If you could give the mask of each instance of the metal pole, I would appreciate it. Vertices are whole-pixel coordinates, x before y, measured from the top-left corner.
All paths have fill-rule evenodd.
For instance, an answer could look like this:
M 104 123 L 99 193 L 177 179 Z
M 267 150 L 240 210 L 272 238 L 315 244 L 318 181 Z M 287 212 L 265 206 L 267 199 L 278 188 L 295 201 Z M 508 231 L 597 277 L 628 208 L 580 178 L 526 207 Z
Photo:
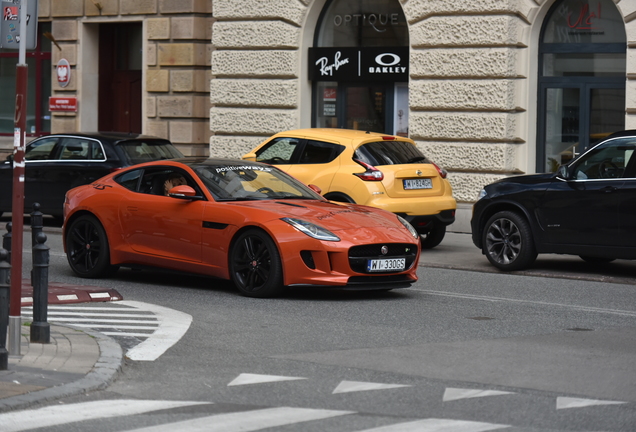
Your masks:
M 43 232 L 39 232 L 36 236 L 35 240 L 37 244 L 33 248 L 33 321 L 30 328 L 30 341 L 34 343 L 50 343 L 50 326 L 47 320 L 48 290 L 49 248 L 45 244 L 47 237 Z
M 22 0 L 20 11 L 20 32 L 21 36 L 19 44 L 19 61 L 16 67 L 16 100 L 14 124 L 14 150 L 13 173 L 12 223 L 14 235 L 12 241 L 10 299 L 9 320 L 9 352 L 13 355 L 20 356 L 21 298 L 22 267 L 23 233 L 25 164 L 24 159 L 27 109 L 27 100 L 28 68 L 26 62 L 27 16 L 27 0 Z

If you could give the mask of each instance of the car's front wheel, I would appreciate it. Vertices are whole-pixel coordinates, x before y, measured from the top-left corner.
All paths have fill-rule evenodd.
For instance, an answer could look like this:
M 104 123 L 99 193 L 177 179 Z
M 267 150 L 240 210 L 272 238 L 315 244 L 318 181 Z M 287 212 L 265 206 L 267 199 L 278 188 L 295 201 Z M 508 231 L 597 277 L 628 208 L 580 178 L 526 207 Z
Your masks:
M 119 268 L 110 264 L 110 256 L 108 239 L 105 231 L 98 219 L 91 215 L 83 215 L 72 221 L 67 230 L 65 240 L 66 249 L 68 262 L 72 270 L 79 276 L 85 278 L 96 278 L 105 277 L 113 274 Z
M 532 235 L 531 229 L 529 224 L 525 218 L 517 213 L 510 211 L 501 211 L 492 216 L 487 222 L 484 229 L 482 242 L 485 255 L 492 265 L 502 270 L 509 271 L 519 270 L 528 267 L 535 261 L 537 254 Z
M 281 259 L 276 245 L 269 235 L 258 229 L 251 229 L 241 233 L 232 246 L 229 259 L 230 275 L 233 282 L 244 296 L 263 298 L 277 296 L 283 291 L 283 276 Z
M 434 225 L 430 231 L 426 234 L 421 237 L 421 249 L 430 249 L 435 247 L 439 245 L 445 237 L 446 229 L 446 225 Z

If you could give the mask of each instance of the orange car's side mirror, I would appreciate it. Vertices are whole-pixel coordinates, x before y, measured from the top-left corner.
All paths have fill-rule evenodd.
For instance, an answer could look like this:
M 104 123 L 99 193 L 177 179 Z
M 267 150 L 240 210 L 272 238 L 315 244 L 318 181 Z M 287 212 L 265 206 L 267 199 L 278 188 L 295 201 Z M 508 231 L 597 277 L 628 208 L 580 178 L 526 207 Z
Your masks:
M 168 193 L 168 196 L 179 199 L 193 200 L 202 199 L 202 197 L 196 195 L 196 191 L 190 186 L 184 185 L 179 185 L 181 186 L 176 186 L 170 189 Z
M 322 195 L 322 189 L 317 186 L 313 184 L 309 184 L 308 187 L 315 192 L 320 195 Z

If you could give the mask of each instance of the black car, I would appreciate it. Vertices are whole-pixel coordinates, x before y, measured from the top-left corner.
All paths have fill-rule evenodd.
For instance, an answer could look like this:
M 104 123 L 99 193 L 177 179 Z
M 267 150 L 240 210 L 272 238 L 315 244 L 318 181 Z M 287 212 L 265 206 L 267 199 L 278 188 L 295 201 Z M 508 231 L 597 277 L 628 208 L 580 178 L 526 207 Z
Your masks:
M 636 259 L 636 129 L 614 133 L 565 166 L 561 166 L 556 173 L 518 176 L 500 180 L 485 187 L 473 208 L 473 214 L 471 222 L 473 242 L 495 267 L 504 270 L 519 270 L 531 265 L 539 253 L 551 253 L 577 255 L 590 263 L 605 263 L 617 259 Z
M 168 140 L 155 137 L 124 133 L 109 132 L 54 134 L 33 140 L 25 148 L 25 213 L 31 211 L 34 203 L 39 203 L 41 212 L 61 219 L 63 215 L 63 205 L 65 193 L 73 187 L 90 183 L 118 169 L 139 163 L 163 159 L 170 159 L 183 157 L 182 153 Z M 10 212 L 12 208 L 13 166 L 13 155 L 9 155 L 4 163 L 0 163 L 0 216 L 5 212 Z

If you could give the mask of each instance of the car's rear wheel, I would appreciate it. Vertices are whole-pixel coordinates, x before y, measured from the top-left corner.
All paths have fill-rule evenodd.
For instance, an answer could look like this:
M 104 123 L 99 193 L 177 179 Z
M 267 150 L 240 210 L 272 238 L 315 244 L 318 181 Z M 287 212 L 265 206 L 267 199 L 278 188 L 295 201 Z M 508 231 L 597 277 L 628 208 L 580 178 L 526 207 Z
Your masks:
M 355 202 L 352 198 L 345 194 L 337 192 L 331 192 L 333 193 L 328 193 L 323 196 L 328 200 L 331 201 L 355 204 Z
M 249 229 L 238 236 L 231 249 L 229 261 L 231 279 L 244 296 L 264 298 L 280 295 L 283 289 L 283 276 L 281 260 L 276 244 L 266 233 L 258 229 Z
M 600 257 L 590 256 L 580 255 L 579 257 L 583 260 L 589 263 L 594 264 L 605 264 L 611 262 L 615 260 L 615 258 L 604 257 Z
M 106 233 L 102 225 L 94 216 L 88 215 L 83 215 L 72 221 L 67 230 L 65 241 L 68 261 L 71 268 L 78 276 L 85 278 L 96 278 L 105 277 L 113 274 L 119 267 L 110 265 L 110 260 L 109 245 Z
M 421 237 L 421 245 L 422 249 L 430 249 L 435 247 L 439 245 L 445 237 L 446 229 L 446 225 L 434 225 L 430 231 L 426 234 Z
M 490 263 L 501 270 L 510 271 L 519 270 L 528 267 L 535 261 L 537 254 L 532 235 L 531 229 L 526 219 L 517 213 L 509 211 L 502 211 L 492 216 L 487 222 L 484 229 L 482 242 L 485 254 Z

